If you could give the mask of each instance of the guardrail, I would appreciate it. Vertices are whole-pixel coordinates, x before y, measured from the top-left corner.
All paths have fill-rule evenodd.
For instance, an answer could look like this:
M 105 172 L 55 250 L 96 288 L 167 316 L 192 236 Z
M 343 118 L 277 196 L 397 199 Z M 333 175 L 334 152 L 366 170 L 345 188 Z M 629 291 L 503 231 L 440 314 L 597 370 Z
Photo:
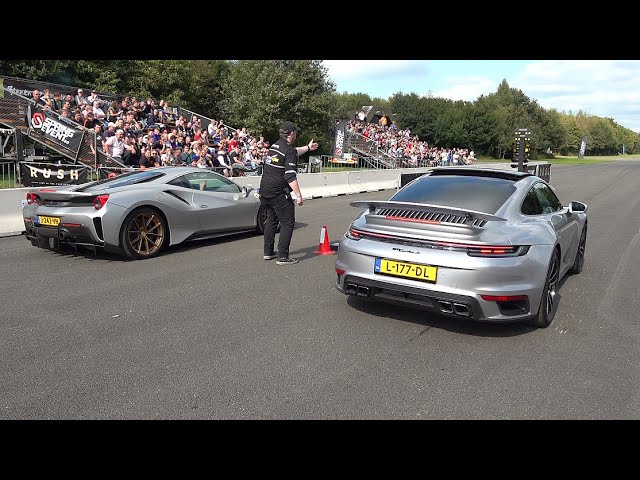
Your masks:
M 432 170 L 433 167 L 388 169 L 380 170 L 359 170 L 336 172 L 304 173 L 298 174 L 298 180 L 305 199 L 310 199 L 370 192 L 401 188 L 404 184 L 402 179 L 416 178 Z M 22 203 L 29 188 L 0 189 L 0 236 L 13 235 L 20 235 L 24 230 L 24 224 L 22 218 Z M 261 180 L 261 176 L 243 176 L 230 178 L 240 186 L 250 185 L 258 189 Z M 542 163 L 528 166 L 545 175 L 550 175 L 550 164 Z M 481 164 L 480 167 L 512 170 L 510 164 Z

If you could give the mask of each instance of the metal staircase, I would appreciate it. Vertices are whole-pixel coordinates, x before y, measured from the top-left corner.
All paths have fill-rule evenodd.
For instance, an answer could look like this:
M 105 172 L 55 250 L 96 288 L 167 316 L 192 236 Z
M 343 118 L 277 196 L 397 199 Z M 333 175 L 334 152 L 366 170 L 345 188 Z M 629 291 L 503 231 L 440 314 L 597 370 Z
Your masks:
M 362 161 L 371 168 L 376 169 L 389 169 L 396 168 L 397 163 L 397 159 L 379 148 L 376 141 L 369 139 L 361 134 L 354 132 L 347 132 L 345 147 L 345 151 L 356 152 Z
M 83 131 L 82 139 L 77 150 L 60 144 L 47 137 L 41 130 L 30 127 L 27 117 L 28 107 L 34 105 L 33 101 L 23 96 L 13 93 L 4 86 L 0 95 L 0 124 L 16 130 L 16 135 L 22 134 L 67 158 L 72 163 L 86 165 L 95 169 L 100 166 L 107 167 L 126 167 L 121 162 L 105 154 L 100 147 L 96 145 L 96 137 L 93 131 L 86 129 L 67 118 L 63 121 L 75 129 Z

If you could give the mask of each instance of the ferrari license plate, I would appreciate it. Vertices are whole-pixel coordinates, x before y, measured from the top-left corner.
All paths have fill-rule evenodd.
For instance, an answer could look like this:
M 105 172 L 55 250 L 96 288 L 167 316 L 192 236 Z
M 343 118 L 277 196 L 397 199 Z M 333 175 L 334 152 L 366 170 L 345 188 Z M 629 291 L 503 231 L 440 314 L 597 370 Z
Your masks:
M 395 276 L 428 282 L 436 282 L 437 274 L 437 267 L 406 262 L 402 262 L 380 258 L 375 258 L 374 273 L 378 274 Z
M 58 226 L 60 222 L 60 218 L 56 217 L 43 216 L 39 216 L 38 219 L 39 223 L 44 226 Z

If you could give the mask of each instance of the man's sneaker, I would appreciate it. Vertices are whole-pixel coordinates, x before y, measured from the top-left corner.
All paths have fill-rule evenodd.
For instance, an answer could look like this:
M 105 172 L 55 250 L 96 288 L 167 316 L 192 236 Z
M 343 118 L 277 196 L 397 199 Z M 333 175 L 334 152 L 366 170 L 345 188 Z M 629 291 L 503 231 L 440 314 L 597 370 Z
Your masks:
M 277 258 L 277 252 L 271 255 L 264 255 L 263 258 L 265 260 L 271 260 Z
M 276 262 L 277 265 L 287 265 L 299 263 L 297 259 L 288 257 L 289 258 L 281 259 L 277 259 Z

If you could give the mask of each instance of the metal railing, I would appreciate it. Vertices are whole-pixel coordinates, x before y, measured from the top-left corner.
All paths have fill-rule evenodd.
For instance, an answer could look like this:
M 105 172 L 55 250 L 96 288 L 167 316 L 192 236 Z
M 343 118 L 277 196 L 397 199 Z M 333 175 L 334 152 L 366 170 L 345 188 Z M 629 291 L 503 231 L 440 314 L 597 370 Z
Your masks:
M 346 141 L 347 150 L 356 151 L 360 157 L 364 157 L 364 161 L 368 163 L 370 168 L 378 169 L 381 168 L 397 168 L 398 159 L 379 148 L 377 142 L 368 138 L 363 135 L 356 132 L 347 132 Z
M 23 96 L 13 93 L 3 86 L 4 96 L 0 96 L 0 124 L 7 125 L 19 131 L 30 138 L 44 145 L 48 148 L 70 159 L 75 163 L 80 163 L 95 168 L 100 165 L 107 166 L 125 166 L 120 162 L 101 151 L 101 145 L 97 146 L 95 131 L 86 129 L 70 119 L 64 119 L 65 122 L 79 130 L 83 130 L 84 134 L 78 151 L 67 148 L 49 139 L 38 130 L 30 128 L 27 118 L 28 105 L 34 106 L 35 102 Z
M 210 123 L 215 120 L 194 112 L 179 106 L 178 107 L 174 107 L 178 116 L 181 115 L 189 122 L 194 116 L 199 119 L 202 130 L 206 131 Z M 237 129 L 225 124 L 224 127 L 231 133 L 238 130 Z
M 13 161 L 0 161 L 0 188 L 4 189 L 7 188 L 15 188 L 18 181 L 18 170 L 16 161 L 12 160 Z

